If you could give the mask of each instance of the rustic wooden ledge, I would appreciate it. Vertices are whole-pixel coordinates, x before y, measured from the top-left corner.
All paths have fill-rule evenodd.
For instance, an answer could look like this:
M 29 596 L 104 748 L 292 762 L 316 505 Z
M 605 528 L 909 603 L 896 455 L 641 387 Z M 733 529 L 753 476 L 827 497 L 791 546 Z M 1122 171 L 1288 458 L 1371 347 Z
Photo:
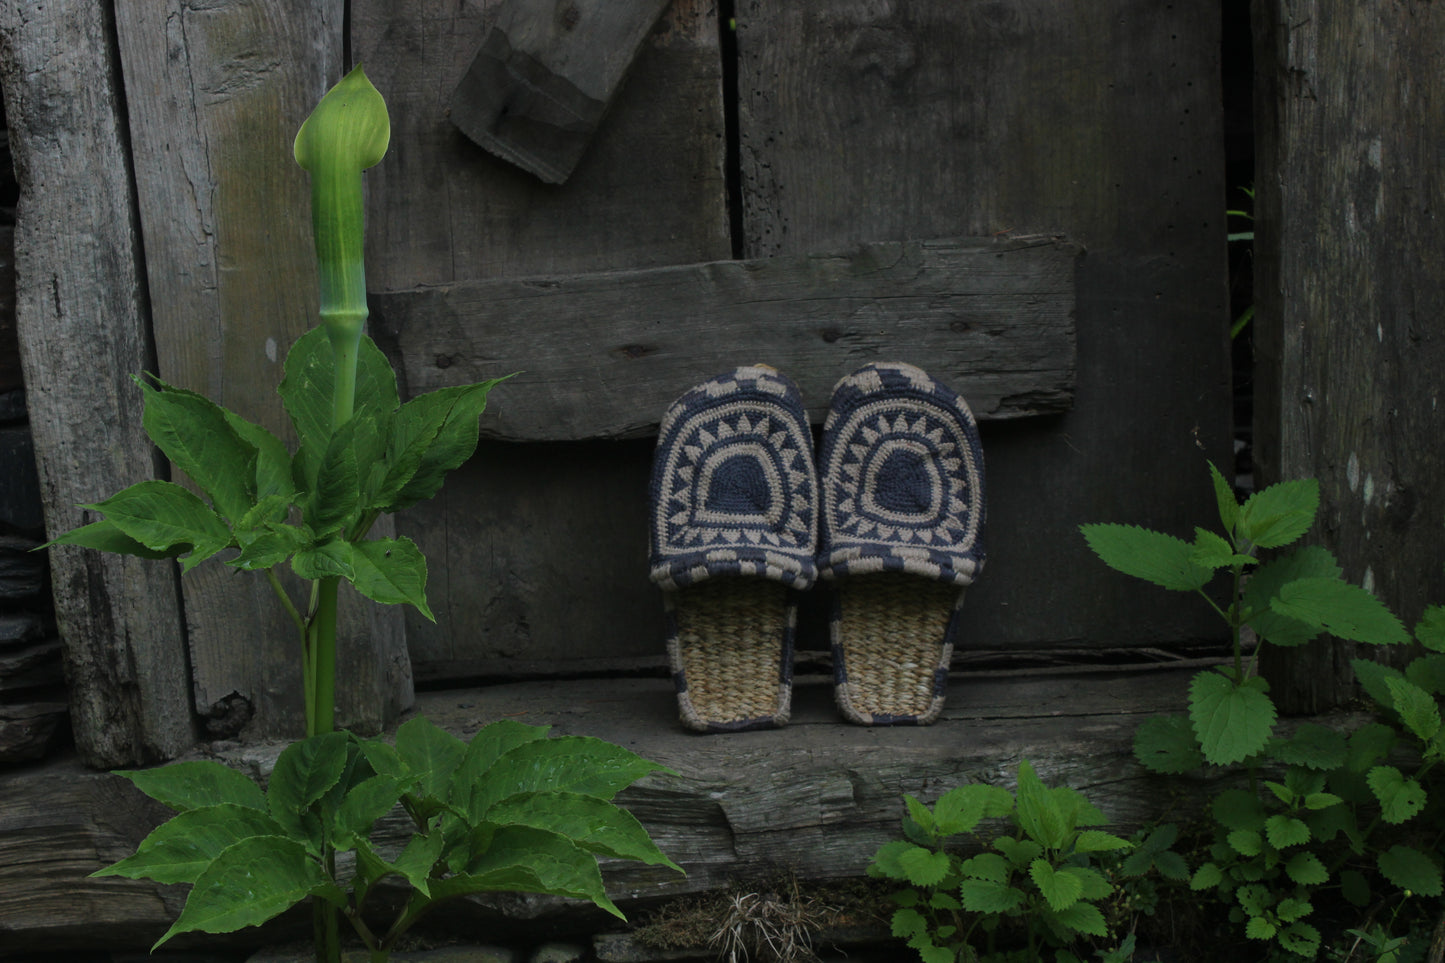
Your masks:
M 1034 236 L 871 243 L 847 253 L 717 262 L 578 275 L 466 282 L 370 295 L 373 335 L 391 353 L 410 394 L 520 372 L 496 397 L 481 425 L 486 437 L 530 441 L 638 437 L 653 433 L 666 407 L 687 388 L 739 364 L 771 363 L 798 383 L 814 423 L 822 422 L 835 381 L 863 364 L 882 359 L 913 362 L 964 396 L 979 419 L 1002 419 L 1063 412 L 1072 406 L 1075 381 L 1074 272 L 1080 249 L 1058 237 Z
M 1078 787 L 1120 828 L 1134 827 L 1159 815 L 1163 785 L 1138 767 L 1130 754 L 1132 731 L 1144 716 L 1180 708 L 1193 667 L 1155 666 L 1084 673 L 956 674 L 942 721 L 929 728 L 867 729 L 839 722 L 826 678 L 811 675 L 798 680 L 793 723 L 782 730 L 701 737 L 679 728 L 670 682 L 655 678 L 533 682 L 421 694 L 417 710 L 463 738 L 498 717 L 551 725 L 555 734 L 586 734 L 614 741 L 674 769 L 677 775 L 649 777 L 620 797 L 688 876 L 624 862 L 604 867 L 610 894 L 628 913 L 667 897 L 713 889 L 789 869 L 805 880 L 859 876 L 874 851 L 897 833 L 903 792 L 930 800 L 955 785 L 977 780 L 1011 786 L 1019 759 L 1028 757 L 1046 782 Z M 87 879 L 88 873 L 127 854 L 165 813 L 116 776 L 89 771 L 70 758 L 0 775 L 0 944 L 8 949 L 145 948 L 167 927 L 183 901 L 185 888 L 111 879 Z M 461 917 L 598 925 L 606 921 L 556 900 L 507 897 L 473 903 Z M 269 771 L 280 745 L 213 746 L 216 756 L 250 772 Z M 399 820 L 384 829 L 401 840 Z M 275 940 L 275 927 L 252 937 Z

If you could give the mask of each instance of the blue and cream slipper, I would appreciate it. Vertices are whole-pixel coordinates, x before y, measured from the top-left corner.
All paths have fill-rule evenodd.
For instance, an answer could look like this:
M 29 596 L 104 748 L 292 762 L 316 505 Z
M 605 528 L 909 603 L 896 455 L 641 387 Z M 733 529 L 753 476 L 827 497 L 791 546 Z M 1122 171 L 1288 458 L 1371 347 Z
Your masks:
M 673 404 L 661 422 L 651 479 L 651 579 L 663 590 L 668 629 L 667 647 L 683 725 L 695 730 L 716 732 L 781 726 L 789 719 L 798 593 L 815 581 L 817 489 L 810 431 L 796 385 L 766 365 L 740 367 L 690 390 Z
M 867 725 L 926 724 L 935 720 L 943 708 L 948 672 L 964 591 L 982 568 L 985 513 L 982 452 L 974 419 L 965 401 L 915 367 L 901 362 L 868 365 L 837 382 L 824 428 L 819 461 L 821 484 L 819 577 L 834 585 L 830 630 L 837 705 L 847 720 Z

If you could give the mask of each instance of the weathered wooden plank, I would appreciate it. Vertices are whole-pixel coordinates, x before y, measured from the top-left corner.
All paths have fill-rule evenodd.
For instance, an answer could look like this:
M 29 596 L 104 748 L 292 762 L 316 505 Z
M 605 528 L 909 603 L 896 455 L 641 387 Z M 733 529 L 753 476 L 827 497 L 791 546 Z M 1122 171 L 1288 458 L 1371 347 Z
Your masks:
M 926 366 L 969 400 L 977 418 L 993 419 L 1062 412 L 1071 404 L 1074 372 L 1073 279 L 1076 250 L 1055 238 L 969 239 L 870 244 L 845 254 L 719 262 L 638 271 L 455 284 L 375 297 L 375 332 L 393 347 L 412 393 L 522 371 L 501 390 L 482 427 L 487 436 L 515 440 L 565 440 L 651 436 L 668 405 L 687 388 L 745 361 L 771 363 L 797 381 L 814 422 L 823 422 L 834 382 L 871 359 L 884 357 Z
M 294 133 L 321 95 L 342 73 L 341 9 L 334 3 L 224 0 L 204 4 L 119 0 L 116 8 L 159 372 L 169 382 L 201 392 L 279 433 L 290 434 L 276 389 L 289 345 L 317 321 L 317 299 L 307 176 L 291 159 Z M 258 738 L 302 731 L 298 641 L 293 627 L 263 579 L 234 577 L 234 570 L 210 562 L 183 579 L 196 707 L 214 735 L 232 735 L 240 724 Z M 409 703 L 411 693 L 401 615 L 394 610 L 375 611 L 348 592 L 342 611 L 338 716 L 345 725 L 375 729 Z
M 1314 537 L 1336 554 L 1348 580 L 1372 589 L 1413 627 L 1426 605 L 1445 601 L 1445 573 L 1440 564 L 1439 534 L 1445 524 L 1445 410 L 1438 404 L 1445 359 L 1445 245 L 1434 212 L 1442 186 L 1439 146 L 1445 136 L 1445 104 L 1426 90 L 1445 65 L 1445 12 L 1425 4 L 1366 9 L 1330 0 L 1280 0 L 1255 5 L 1258 146 L 1255 255 L 1255 459 L 1261 483 L 1310 476 L 1321 482 L 1319 521 Z M 1266 656 L 1274 696 L 1291 711 L 1314 711 L 1351 697 L 1350 644 L 1330 642 Z
M 1230 432 L 1218 3 L 1204 0 L 1159 4 L 1150 0 L 1015 0 L 1004 4 L 924 0 L 903 4 L 823 0 L 798 5 L 742 0 L 736 5 L 744 257 L 798 255 L 887 238 L 1059 232 L 1088 250 L 1077 271 L 1078 383 L 1074 408 L 1061 417 L 984 426 L 989 490 L 989 563 L 967 601 L 967 644 L 995 648 L 1073 644 L 1141 645 L 1218 636 L 1207 606 L 1182 605 L 1171 594 L 1105 571 L 1076 532 L 1081 521 L 1129 521 L 1186 535 L 1215 515 L 1203 460 L 1229 464 Z
M 503 5 L 494 24 L 451 98 L 450 120 L 473 141 L 549 183 L 562 184 L 579 162 L 643 41 L 670 0 L 510 0 Z
M 0 71 L 20 192 L 16 230 L 16 318 L 48 528 L 57 534 L 90 520 L 76 505 L 99 501 L 125 485 L 154 476 L 155 466 L 129 376 L 149 366 L 152 350 L 146 334 L 137 228 L 113 44 L 105 5 L 67 0 L 40 6 L 16 0 L 0 4 Z M 72 687 L 72 721 L 80 753 L 94 766 L 116 766 L 173 757 L 189 748 L 193 739 L 183 640 L 173 571 L 164 566 L 68 548 L 51 551 L 53 593 Z
M 583 734 L 612 740 L 672 768 L 678 775 L 651 777 L 620 796 L 665 850 L 687 870 L 686 878 L 653 867 L 611 862 L 604 871 L 609 893 L 625 910 L 662 897 L 722 887 L 733 881 L 789 868 L 805 880 L 858 876 L 879 845 L 898 834 L 904 792 L 929 801 L 956 785 L 976 780 L 1011 786 L 1020 758 L 1029 758 L 1046 782 L 1080 788 L 1117 828 L 1131 828 L 1160 816 L 1158 782 L 1131 758 L 1132 730 L 1148 714 L 1178 709 L 1192 670 L 1150 668 L 1077 676 L 956 675 L 942 721 L 929 728 L 862 729 L 839 721 L 827 680 L 817 676 L 800 679 L 794 702 L 794 722 L 783 730 L 719 736 L 692 735 L 679 727 L 671 681 L 663 679 L 531 683 L 418 695 L 418 711 L 464 739 L 485 723 L 504 717 L 554 726 L 554 734 Z M 184 889 L 122 880 L 81 880 L 85 874 L 126 853 L 162 815 L 122 780 L 61 761 L 27 771 L 0 775 L 0 938 L 16 950 L 92 945 L 99 939 L 112 951 L 149 944 L 168 924 Z M 465 913 L 474 924 L 479 914 L 543 917 L 575 928 L 596 921 L 574 904 L 505 897 L 471 904 Z M 221 757 L 248 772 L 268 772 L 279 745 L 226 749 Z M 410 831 L 401 817 L 386 821 L 382 839 L 399 844 Z

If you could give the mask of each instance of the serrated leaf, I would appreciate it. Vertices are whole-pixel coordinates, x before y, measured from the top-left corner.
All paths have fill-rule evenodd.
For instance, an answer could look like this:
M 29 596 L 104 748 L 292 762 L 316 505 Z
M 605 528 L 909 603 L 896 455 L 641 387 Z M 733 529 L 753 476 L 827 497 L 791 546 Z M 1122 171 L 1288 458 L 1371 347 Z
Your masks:
M 1271 745 L 1270 754 L 1276 759 L 1289 765 L 1302 766 L 1316 770 L 1333 770 L 1343 765 L 1348 753 L 1348 747 L 1345 735 L 1325 726 L 1314 723 L 1304 723 L 1288 739 L 1279 741 Z
M 1042 854 L 1044 848 L 1041 844 L 1031 839 L 1018 839 L 1007 836 L 1000 836 L 993 841 L 993 847 L 999 851 L 1012 866 L 1021 870 L 1028 866 L 1033 860 Z
M 1263 804 L 1257 795 L 1240 789 L 1230 789 L 1219 793 L 1211 805 L 1211 812 L 1215 820 L 1226 828 L 1262 831 L 1266 820 L 1266 814 Z
M 1294 854 L 1285 865 L 1285 871 L 1289 878 L 1296 883 L 1303 886 L 1316 886 L 1325 883 L 1329 877 L 1327 869 L 1318 857 L 1309 851 L 1301 851 Z
M 1277 613 L 1270 606 L 1271 600 L 1284 585 L 1305 578 L 1339 578 L 1341 571 L 1330 552 L 1317 546 L 1308 546 L 1262 565 L 1251 574 L 1243 594 L 1244 609 L 1252 615 L 1245 622 L 1262 638 L 1271 644 L 1288 647 L 1301 645 L 1318 637 L 1320 628 Z
M 153 551 L 171 554 L 173 549 L 189 545 L 192 551 L 182 562 L 185 571 L 228 546 L 232 538 L 230 530 L 222 519 L 196 495 L 177 484 L 155 480 L 137 483 L 96 504 L 84 506 L 102 512 L 113 525 L 126 535 Z
M 1261 750 L 1269 740 L 1276 717 L 1276 710 L 1268 695 L 1253 683 L 1260 680 L 1251 679 L 1238 686 L 1219 673 L 1207 671 L 1196 675 L 1190 687 L 1190 720 L 1204 756 L 1212 764 L 1225 765 L 1243 760 Z
M 1234 553 L 1233 547 L 1227 540 L 1215 533 L 1202 528 L 1196 528 L 1192 559 L 1195 564 L 1214 570 L 1239 566 L 1253 565 L 1257 560 L 1251 556 Z
M 948 853 L 932 851 L 916 846 L 898 855 L 898 861 L 905 873 L 907 879 L 915 885 L 926 887 L 935 886 L 947 876 L 951 865 Z
M 331 881 L 298 841 L 278 836 L 263 836 L 243 839 L 223 851 L 198 877 L 178 919 L 152 948 L 158 947 L 177 934 L 187 932 L 227 933 L 266 922 Z
M 1379 856 L 1377 863 L 1382 875 L 1399 889 L 1408 890 L 1417 895 L 1435 897 L 1442 895 L 1442 879 L 1439 866 L 1427 855 L 1411 847 L 1396 843 Z
M 222 409 L 227 421 L 238 436 L 256 449 L 256 456 L 253 487 L 257 503 L 275 497 L 289 503 L 296 493 L 291 471 L 291 455 L 284 443 L 267 429 L 248 420 L 227 409 Z
M 914 848 L 915 844 L 902 840 L 893 840 L 880 847 L 867 868 L 868 875 L 876 878 L 881 877 L 902 881 L 907 881 L 906 873 L 900 860 L 902 854 L 909 848 Z
M 1110 852 L 1131 849 L 1133 845 L 1126 840 L 1112 834 L 1102 831 L 1089 829 L 1079 832 L 1074 842 L 1074 851 L 1079 853 L 1094 852 Z
M 333 845 L 342 850 L 353 848 L 355 839 L 367 839 L 376 823 L 396 806 L 401 796 L 401 780 L 391 775 L 374 775 L 351 788 L 338 807 L 333 821 L 332 836 Z
M 917 935 L 927 934 L 931 928 L 928 922 L 917 910 L 910 908 L 897 910 L 892 916 L 890 928 L 891 935 L 896 938 L 905 939 Z
M 999 854 L 985 852 L 969 858 L 961 863 L 959 871 L 962 876 L 988 880 L 993 882 L 1004 883 L 1008 881 L 1011 870 L 1009 861 Z
M 529 826 L 558 834 L 587 851 L 617 858 L 664 866 L 679 872 L 684 872 L 656 846 L 641 823 L 630 813 L 608 801 L 575 793 L 548 792 L 523 794 L 511 797 L 490 808 L 487 814 L 487 821 L 500 825 Z
M 118 554 L 130 555 L 153 560 L 176 557 L 191 548 L 188 543 L 181 543 L 164 550 L 154 550 L 126 534 L 111 521 L 103 519 L 96 522 L 81 526 L 59 536 L 39 547 L 48 548 L 55 545 L 70 545 Z
M 960 895 L 964 908 L 972 912 L 990 914 L 1005 914 L 1017 909 L 1025 903 L 1026 895 L 1020 890 L 1002 883 L 986 880 L 969 878 L 960 883 Z
M 1012 810 L 1013 798 L 1002 788 L 980 783 L 975 783 L 954 788 L 941 796 L 934 805 L 933 815 L 937 831 L 942 836 L 950 836 L 973 831 L 987 814 L 1000 815 Z M 1006 807 L 1002 813 L 997 812 L 1001 801 Z
M 214 760 L 180 762 L 145 770 L 118 771 L 113 774 L 128 780 L 146 795 L 179 812 L 229 803 L 263 811 L 267 808 L 265 794 L 250 778 Z
M 1349 741 L 1349 756 L 1345 764 L 1348 769 L 1358 772 L 1366 772 L 1377 760 L 1387 757 L 1398 741 L 1397 733 L 1390 727 L 1381 723 L 1375 722 L 1365 724 L 1351 734 Z
M 1388 684 L 1389 679 L 1404 681 L 1406 676 L 1396 668 L 1369 660 L 1356 658 L 1350 660 L 1356 678 L 1369 696 L 1386 709 L 1393 709 L 1393 696 Z
M 1197 891 L 1214 888 L 1222 883 L 1224 878 L 1221 870 L 1215 863 L 1207 862 L 1199 867 L 1190 880 L 1190 889 Z
M 270 778 L 266 793 L 268 812 L 294 838 L 307 840 L 312 846 L 320 846 L 312 830 L 320 828 L 302 817 L 306 810 L 339 782 L 348 762 L 348 733 L 338 731 L 309 737 L 286 747 L 279 756 Z
M 1277 927 L 1267 919 L 1257 916 L 1249 918 L 1246 928 L 1246 936 L 1251 939 L 1267 940 L 1273 938 L 1277 931 Z
M 257 495 L 255 486 L 257 454 L 255 446 L 238 435 L 223 409 L 200 394 L 173 388 L 158 381 L 157 388 L 138 379 L 144 394 L 143 426 L 148 435 L 171 461 L 191 478 L 212 501 L 217 511 L 234 522 L 238 521 L 255 502 Z
M 1189 719 L 1182 715 L 1149 717 L 1136 729 L 1133 746 L 1134 758 L 1151 771 L 1164 774 L 1180 774 L 1196 770 L 1205 763 Z
M 1246 857 L 1258 856 L 1263 850 L 1263 838 L 1260 833 L 1253 830 L 1234 830 L 1229 833 L 1227 837 L 1228 844 L 1239 854 Z
M 1089 902 L 1076 902 L 1061 911 L 1055 912 L 1055 921 L 1071 931 L 1098 937 L 1105 937 L 1108 931 L 1106 922 L 1100 910 Z
M 488 770 L 487 779 L 473 790 L 469 810 L 477 820 L 483 818 L 492 805 L 512 796 L 529 792 L 576 792 L 607 800 L 637 780 L 654 772 L 671 772 L 666 767 L 646 760 L 619 746 L 592 737 L 563 736 L 524 742 L 503 753 Z
M 251 534 L 246 540 L 238 556 L 226 564 L 244 570 L 259 570 L 269 568 L 282 563 L 308 544 L 309 538 L 303 530 L 290 525 L 276 524 L 264 531 Z
M 1177 881 L 1185 881 L 1191 879 L 1187 864 L 1181 855 L 1172 851 L 1157 854 L 1154 858 L 1154 868 L 1165 878 Z
M 1441 716 L 1434 698 L 1426 691 L 1407 680 L 1390 677 L 1383 680 L 1391 695 L 1393 708 L 1399 713 L 1404 724 L 1418 739 L 1429 742 L 1441 728 Z
M 1311 925 L 1299 922 L 1294 922 L 1280 932 L 1278 936 L 1278 941 L 1282 947 L 1291 952 L 1306 958 L 1314 958 L 1319 951 L 1320 935 L 1318 930 Z
M 467 752 L 467 744 L 434 724 L 424 716 L 418 716 L 400 725 L 394 745 L 397 756 L 407 772 L 418 779 L 417 795 L 441 801 L 449 800 L 452 789 L 452 780 Z
M 1445 695 L 1445 655 L 1434 653 L 1414 658 L 1405 668 L 1405 677 L 1413 684 L 1433 695 Z
M 1081 526 L 1081 530 L 1090 548 L 1110 567 L 1125 574 L 1148 581 L 1170 590 L 1193 591 L 1201 588 L 1213 578 L 1214 570 L 1194 562 L 1194 546 L 1176 537 L 1131 525 L 1111 524 L 1091 524 Z
M 1274 814 L 1266 820 L 1266 836 L 1272 846 L 1280 850 L 1309 842 L 1311 835 L 1309 828 L 1304 822 L 1297 818 L 1281 814 Z
M 368 540 L 354 543 L 350 561 L 353 572 L 350 580 L 361 594 L 381 604 L 410 604 L 431 621 L 436 621 L 428 606 L 425 595 L 427 572 L 426 561 L 420 550 L 408 537 Z
M 496 891 L 530 892 L 586 899 L 615 916 L 625 918 L 606 895 L 594 856 L 559 835 L 525 826 L 505 826 L 496 830 L 486 851 L 466 867 L 465 873 L 431 883 L 432 899 L 439 900 L 469 893 Z
M 1372 644 L 1402 644 L 1410 641 L 1410 637 L 1396 616 L 1372 594 L 1359 587 L 1336 579 L 1324 578 L 1304 578 L 1285 584 L 1270 602 L 1272 610 L 1279 614 L 1323 629 L 1340 638 Z
M 140 843 L 135 854 L 96 872 L 93 876 L 118 876 L 133 879 L 147 878 L 163 884 L 193 883 L 220 853 L 240 840 L 254 836 L 277 836 L 283 834 L 281 828 L 265 813 L 255 808 L 229 803 L 184 811 L 159 826 Z
M 1278 483 L 1256 492 L 1241 506 L 1236 524 L 1236 535 L 1261 548 L 1278 548 L 1290 544 L 1305 534 L 1313 523 L 1319 504 L 1319 484 L 1314 478 Z
M 448 473 L 470 458 L 478 441 L 478 420 L 485 408 L 490 389 L 506 378 L 499 378 L 476 384 L 443 388 L 417 397 L 402 405 L 392 422 L 387 452 L 387 472 L 375 496 L 376 507 L 389 512 L 401 510 L 436 494 Z
M 301 579 L 311 581 L 327 578 L 350 578 L 354 573 L 352 562 L 355 554 L 352 543 L 339 539 L 333 539 L 318 545 L 314 545 L 298 550 L 290 561 L 293 572 Z
M 1017 779 L 1016 815 L 1019 826 L 1031 839 L 1047 848 L 1058 849 L 1063 847 L 1072 828 L 1068 823 L 1063 812 L 1035 772 L 1028 759 L 1020 760 Z
M 1074 876 L 1058 871 L 1045 859 L 1036 859 L 1030 864 L 1029 875 L 1051 908 L 1057 912 L 1075 904 L 1083 894 L 1083 883 Z
M 1433 605 L 1426 608 L 1420 622 L 1416 625 L 1415 632 L 1416 640 L 1427 649 L 1439 653 L 1445 653 L 1445 606 Z
M 1233 534 L 1239 513 L 1239 505 L 1232 486 L 1211 460 L 1208 466 L 1221 522 L 1226 533 Z
M 1387 823 L 1398 824 L 1411 819 L 1423 809 L 1427 799 L 1426 791 L 1415 778 L 1404 776 L 1395 766 L 1381 765 L 1370 770 L 1367 776 L 1367 782 L 1381 806 L 1381 816 Z

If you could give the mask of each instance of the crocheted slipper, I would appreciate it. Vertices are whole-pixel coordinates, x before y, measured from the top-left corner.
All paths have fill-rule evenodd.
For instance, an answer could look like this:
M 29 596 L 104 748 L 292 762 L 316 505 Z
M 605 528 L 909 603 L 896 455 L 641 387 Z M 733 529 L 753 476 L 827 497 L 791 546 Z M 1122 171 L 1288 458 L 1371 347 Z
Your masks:
M 831 637 L 837 706 L 848 720 L 867 725 L 926 724 L 935 720 L 943 708 L 948 671 L 964 590 L 982 568 L 985 513 L 982 452 L 973 415 L 963 400 L 910 364 L 870 364 L 837 382 L 825 425 L 819 463 L 822 475 L 819 577 L 834 583 Z
M 817 490 L 810 431 L 796 385 L 768 366 L 751 366 L 717 377 L 687 392 L 672 405 L 661 422 L 651 479 L 651 579 L 663 589 L 668 626 L 667 646 L 683 724 L 697 731 L 730 731 L 781 726 L 789 719 L 797 594 L 815 581 Z

